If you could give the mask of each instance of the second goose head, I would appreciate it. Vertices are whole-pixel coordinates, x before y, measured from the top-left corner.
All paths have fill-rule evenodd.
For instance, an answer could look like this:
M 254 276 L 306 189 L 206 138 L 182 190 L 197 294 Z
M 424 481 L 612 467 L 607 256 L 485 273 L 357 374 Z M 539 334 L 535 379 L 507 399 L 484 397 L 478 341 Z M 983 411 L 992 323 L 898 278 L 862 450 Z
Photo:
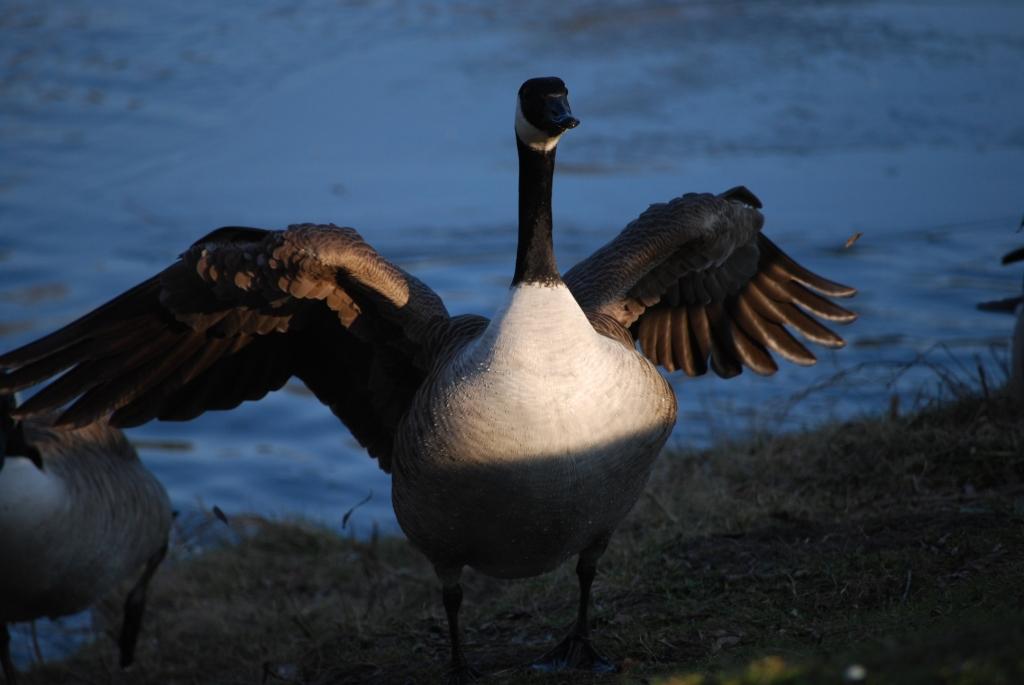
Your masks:
M 546 152 L 554 149 L 563 133 L 579 124 L 579 120 L 573 116 L 568 101 L 568 91 L 563 81 L 556 77 L 541 77 L 527 80 L 520 87 L 517 98 L 515 128 L 517 137 L 522 144 L 534 150 Z

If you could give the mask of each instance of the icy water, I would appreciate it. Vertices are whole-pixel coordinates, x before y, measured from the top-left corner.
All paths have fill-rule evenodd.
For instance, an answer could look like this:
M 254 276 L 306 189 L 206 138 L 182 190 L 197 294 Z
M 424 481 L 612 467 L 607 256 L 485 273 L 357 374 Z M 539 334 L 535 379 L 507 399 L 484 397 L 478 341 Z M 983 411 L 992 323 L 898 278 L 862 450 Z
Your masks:
M 372 245 L 437 289 L 453 312 L 491 313 L 504 297 L 515 254 L 516 164 L 512 117 L 515 90 L 529 76 L 557 74 L 568 82 L 573 110 L 583 122 L 560 145 L 554 202 L 557 254 L 564 269 L 599 246 L 648 205 L 683 193 L 747 185 L 765 202 L 766 232 L 796 258 L 821 274 L 859 287 L 857 324 L 840 330 L 851 344 L 808 369 L 787 365 L 773 378 L 674 380 L 682 407 L 674 444 L 701 445 L 753 429 L 792 428 L 886 409 L 894 392 L 911 402 L 918 389 L 937 383 L 936 364 L 967 380 L 980 360 L 996 374 L 1010 320 L 974 311 L 975 301 L 1011 294 L 1020 275 L 998 267 L 998 257 L 1024 239 L 1015 233 L 1024 205 L 1024 6 L 1019 2 L 538 2 L 164 2 L 8 1 L 0 6 L 0 348 L 7 349 L 48 332 L 155 272 L 206 231 L 225 224 L 279 227 L 303 220 L 356 226 Z M 217 505 L 226 511 L 311 516 L 339 526 L 342 513 L 373 492 L 353 521 L 395 531 L 387 479 L 327 410 L 294 385 L 260 402 L 184 424 L 152 424 L 129 432 L 180 508 Z M 857 231 L 864 236 L 848 250 L 843 243 Z M 924 362 L 901 374 L 899 369 L 923 355 Z

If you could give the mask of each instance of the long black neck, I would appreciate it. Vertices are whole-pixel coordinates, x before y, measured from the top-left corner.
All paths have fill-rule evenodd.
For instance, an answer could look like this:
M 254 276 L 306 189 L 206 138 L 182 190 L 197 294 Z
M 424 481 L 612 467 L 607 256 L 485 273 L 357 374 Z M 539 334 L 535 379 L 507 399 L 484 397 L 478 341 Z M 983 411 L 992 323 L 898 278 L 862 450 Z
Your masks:
M 512 285 L 527 283 L 553 284 L 561 282 L 553 250 L 551 203 L 555 153 L 554 147 L 548 151 L 535 150 L 524 144 L 517 136 L 519 163 L 519 231 L 516 264 Z

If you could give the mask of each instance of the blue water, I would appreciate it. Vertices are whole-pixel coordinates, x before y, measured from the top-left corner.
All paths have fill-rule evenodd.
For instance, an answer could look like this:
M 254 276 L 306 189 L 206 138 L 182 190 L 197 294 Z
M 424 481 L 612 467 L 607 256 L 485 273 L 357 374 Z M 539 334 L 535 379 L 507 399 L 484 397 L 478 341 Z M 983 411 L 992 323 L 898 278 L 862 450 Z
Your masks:
M 140 3 L 33 0 L 0 4 L 0 348 L 8 349 L 54 329 L 160 269 L 198 236 L 225 223 L 277 227 L 305 220 L 354 225 L 381 252 L 434 286 L 454 313 L 493 311 L 503 297 L 514 260 L 516 161 L 512 132 L 513 93 L 527 76 L 558 74 L 569 84 L 574 111 L 584 123 L 561 144 L 554 201 L 558 257 L 565 268 L 604 242 L 647 205 L 689 191 L 719 191 L 742 182 L 764 200 L 768 234 L 810 268 L 862 289 L 853 304 L 862 319 L 841 331 L 851 344 L 840 352 L 822 352 L 814 369 L 786 366 L 773 378 L 674 380 L 682 406 L 673 444 L 701 446 L 751 430 L 779 430 L 886 410 L 894 393 L 911 405 L 919 392 L 940 383 L 936 367 L 967 383 L 980 361 L 997 379 L 1010 321 L 974 311 L 974 302 L 1014 293 L 1020 275 L 996 266 L 999 255 L 1023 241 L 1015 232 L 1024 206 L 1024 4 L 1017 2 L 585 2 L 402 2 L 312 1 Z M 217 506 L 228 512 L 311 516 L 339 526 L 343 513 L 372 492 L 349 525 L 395 530 L 387 479 L 335 419 L 296 384 L 257 403 L 183 424 L 152 424 L 129 432 L 180 508 Z M 27 661 L 27 640 L 16 635 L 18 661 Z M 855 231 L 864 234 L 852 248 L 842 246 Z M 63 651 L 50 636 L 47 651 Z
M 673 444 L 700 446 L 750 430 L 788 429 L 887 409 L 893 393 L 911 405 L 918 392 L 940 383 L 936 365 L 967 382 L 980 362 L 997 378 L 1010 320 L 974 311 L 975 302 L 1013 293 L 1020 275 L 996 266 L 999 255 L 1024 241 L 1016 233 L 1024 203 L 1024 3 L 1008 2 L 586 2 L 403 2 L 311 1 L 142 3 L 33 0 L 0 4 L 0 348 L 8 349 L 54 329 L 162 268 L 196 238 L 221 224 L 279 227 L 305 220 L 354 225 L 378 250 L 434 286 L 453 312 L 491 313 L 504 296 L 514 261 L 516 162 L 511 123 L 515 90 L 529 76 L 558 74 L 568 82 L 574 111 L 584 123 L 561 144 L 554 201 L 557 255 L 566 268 L 608 239 L 647 205 L 689 191 L 719 191 L 742 182 L 764 200 L 768 234 L 799 260 L 819 272 L 862 289 L 852 304 L 862 319 L 842 331 L 850 344 L 809 369 L 786 365 L 774 378 L 674 380 L 682 406 Z M 297 385 L 257 403 L 183 424 L 154 424 L 130 431 L 146 462 L 166 484 L 177 506 L 309 516 L 337 525 L 345 511 L 372 492 L 372 499 L 352 516 L 356 528 L 395 530 L 387 480 L 338 422 Z M 842 246 L 855 231 L 864 236 L 848 250 Z

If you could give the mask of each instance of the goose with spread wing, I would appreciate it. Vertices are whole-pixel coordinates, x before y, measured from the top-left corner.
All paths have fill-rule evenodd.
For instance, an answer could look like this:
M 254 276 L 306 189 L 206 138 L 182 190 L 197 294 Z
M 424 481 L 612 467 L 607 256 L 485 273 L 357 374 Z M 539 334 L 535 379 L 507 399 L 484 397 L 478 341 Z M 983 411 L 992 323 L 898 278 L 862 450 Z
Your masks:
M 75 425 L 109 416 L 113 425 L 134 426 L 153 419 L 183 420 L 259 398 L 296 376 L 344 423 L 393 480 L 393 504 L 400 526 L 437 569 L 451 636 L 451 682 L 464 683 L 476 676 L 463 654 L 458 624 L 461 572 L 466 565 L 502 579 L 538 575 L 578 555 L 579 615 L 568 637 L 537 662 L 540 668 L 612 668 L 590 644 L 587 611 L 596 566 L 614 530 L 635 503 L 676 419 L 676 398 L 656 366 L 699 376 L 710 366 L 721 377 L 737 375 L 744 366 L 761 375 L 777 370 L 772 352 L 801 365 L 816 358 L 787 328 L 824 347 L 841 347 L 844 341 L 818 321 L 849 322 L 855 316 L 827 298 L 851 296 L 854 290 L 819 277 L 793 262 L 763 234 L 759 200 L 742 186 L 718 195 L 692 194 L 652 206 L 597 252 L 560 277 L 552 246 L 551 193 L 556 150 L 563 133 L 577 125 L 560 78 L 526 80 L 518 92 L 515 125 L 519 162 L 519 228 L 515 270 L 505 304 L 489 319 L 474 315 L 450 316 L 440 298 L 426 285 L 379 255 L 352 228 L 303 224 L 280 231 L 228 227 L 199 239 L 170 267 L 60 330 L 0 357 L 3 389 L 31 387 L 67 370 L 19 409 L 23 415 L 63 407 L 62 422 Z

